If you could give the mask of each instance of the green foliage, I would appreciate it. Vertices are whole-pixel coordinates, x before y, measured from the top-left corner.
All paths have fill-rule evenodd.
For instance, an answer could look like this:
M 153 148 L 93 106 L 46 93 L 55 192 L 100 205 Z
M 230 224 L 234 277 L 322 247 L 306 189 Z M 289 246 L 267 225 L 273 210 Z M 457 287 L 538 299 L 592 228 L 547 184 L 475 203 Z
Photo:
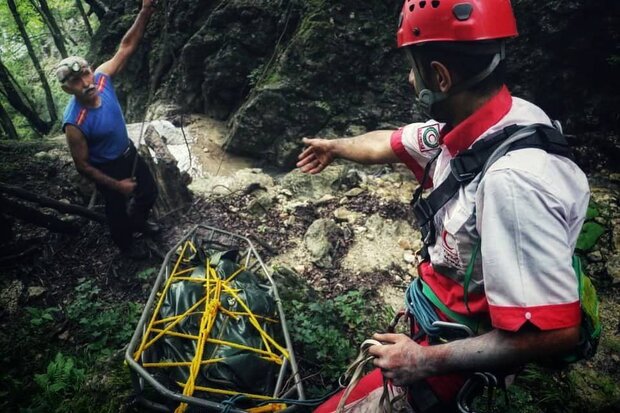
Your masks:
M 152 267 L 153 268 L 148 268 L 139 272 L 136 274 L 137 278 L 143 281 L 146 281 L 152 278 L 152 276 L 157 274 L 157 269 Z
M 84 382 L 86 376 L 84 368 L 79 368 L 74 358 L 57 353 L 54 359 L 48 365 L 45 373 L 35 375 L 34 380 L 41 390 L 41 392 L 37 392 L 34 398 L 33 407 L 26 411 L 37 412 L 70 412 L 64 402 L 65 398 L 70 395 L 77 393 Z
M 67 307 L 67 318 L 80 326 L 79 338 L 88 342 L 87 349 L 91 351 L 100 352 L 102 356 L 110 355 L 114 349 L 124 345 L 130 340 L 139 317 L 141 309 L 140 305 L 132 302 L 114 303 L 106 303 L 99 300 L 100 289 L 89 279 L 76 287 L 76 297 Z
M 60 311 L 58 308 L 54 307 L 45 308 L 45 309 L 33 307 L 25 307 L 26 311 L 30 314 L 30 324 L 36 327 L 40 327 L 53 321 L 54 321 L 54 315 Z
M 320 367 L 324 381 L 330 383 L 336 380 L 346 369 L 349 363 L 353 361 L 359 349 L 360 344 L 374 333 L 382 330 L 387 323 L 389 316 L 387 312 L 378 311 L 364 294 L 358 291 L 351 291 L 340 296 L 326 300 L 318 299 L 311 302 L 303 302 L 295 299 L 285 303 L 287 318 L 292 337 L 298 349 L 298 353 L 304 356 L 301 362 L 307 364 L 306 368 L 316 370 L 316 366 Z
M 44 93 L 33 65 L 6 1 L 1 1 L 0 8 L 0 58 L 23 90 L 24 94 L 33 101 L 35 110 L 39 113 L 47 113 Z M 54 67 L 61 57 L 53 44 L 49 30 L 38 13 L 34 9 L 30 1 L 22 0 L 16 0 L 18 11 L 51 87 L 58 111 L 57 115 L 61 116 L 69 96 L 61 90 L 54 76 Z M 77 12 L 74 0 L 56 0 L 47 2 L 66 40 L 65 45 L 69 54 L 86 55 L 90 42 L 82 20 Z M 19 136 L 25 138 L 34 138 L 38 137 L 24 117 L 12 108 L 6 99 L 0 93 L 0 101 L 8 112 L 15 126 Z M 94 30 L 98 27 L 97 19 L 91 16 L 90 20 Z M 58 128 L 52 132 L 59 132 L 59 124 Z
M 614 55 L 609 56 L 607 60 L 610 66 L 620 66 L 620 55 L 612 54 Z

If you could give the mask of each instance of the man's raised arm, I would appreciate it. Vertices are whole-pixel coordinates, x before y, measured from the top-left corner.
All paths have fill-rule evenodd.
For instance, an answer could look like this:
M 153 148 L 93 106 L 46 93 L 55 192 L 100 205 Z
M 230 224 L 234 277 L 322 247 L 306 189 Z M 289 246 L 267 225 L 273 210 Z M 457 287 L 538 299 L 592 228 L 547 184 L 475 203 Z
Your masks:
M 155 0 L 143 0 L 141 9 L 136 19 L 133 24 L 124 36 L 121 41 L 119 48 L 113 57 L 109 60 L 101 64 L 96 70 L 96 72 L 102 72 L 112 77 L 122 71 L 128 59 L 136 50 L 143 36 L 150 18 L 154 10 Z

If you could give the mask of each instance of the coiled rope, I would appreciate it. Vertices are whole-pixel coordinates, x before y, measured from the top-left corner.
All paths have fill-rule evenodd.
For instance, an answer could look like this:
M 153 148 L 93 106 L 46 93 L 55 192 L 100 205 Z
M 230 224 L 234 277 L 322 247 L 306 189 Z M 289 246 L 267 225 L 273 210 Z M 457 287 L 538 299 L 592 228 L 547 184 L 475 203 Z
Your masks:
M 416 278 L 408 287 L 405 294 L 405 304 L 408 311 L 414 318 L 422 330 L 429 336 L 438 336 L 442 328 L 432 324 L 435 322 L 440 320 L 436 312 L 432 303 L 427 299 L 422 290 L 423 285 L 420 278 Z

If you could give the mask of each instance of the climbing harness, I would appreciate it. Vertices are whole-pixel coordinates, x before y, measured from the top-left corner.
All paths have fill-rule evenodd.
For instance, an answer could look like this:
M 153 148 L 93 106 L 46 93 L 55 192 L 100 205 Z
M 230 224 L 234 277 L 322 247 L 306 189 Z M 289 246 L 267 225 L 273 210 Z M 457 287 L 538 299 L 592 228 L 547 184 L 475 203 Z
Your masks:
M 511 125 L 474 144 L 471 148 L 459 154 L 450 161 L 451 174 L 426 198 L 422 198 L 421 194 L 430 174 L 431 166 L 436 160 L 440 152 L 436 154 L 426 166 L 421 184 L 414 194 L 411 203 L 414 215 L 422 234 L 423 246 L 420 251 L 420 259 L 429 260 L 428 247 L 433 245 L 436 239 L 434 216 L 461 188 L 470 182 L 477 176 L 483 176 L 493 163 L 510 151 L 528 148 L 539 148 L 549 153 L 572 159 L 572 154 L 559 123 L 555 122 L 553 127 L 541 124 L 536 124 L 525 126 Z M 578 346 L 573 353 L 563 359 L 567 363 L 592 357 L 597 347 L 601 330 L 597 294 L 589 278 L 584 274 L 579 257 L 574 256 L 572 265 L 579 284 L 579 295 L 582 313 L 581 338 Z M 449 317 L 477 331 L 480 320 L 455 313 L 444 305 L 421 279 L 424 295 L 441 311 Z M 464 278 L 464 300 L 468 310 L 468 292 L 475 261 L 480 251 L 481 239 L 475 245 Z

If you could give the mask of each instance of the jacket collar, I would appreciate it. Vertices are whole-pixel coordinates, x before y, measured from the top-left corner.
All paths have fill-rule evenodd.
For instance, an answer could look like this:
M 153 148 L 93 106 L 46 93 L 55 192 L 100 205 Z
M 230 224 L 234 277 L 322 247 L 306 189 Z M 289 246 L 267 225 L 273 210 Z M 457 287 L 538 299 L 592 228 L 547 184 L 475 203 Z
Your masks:
M 504 85 L 499 92 L 475 112 L 463 121 L 453 128 L 444 128 L 441 132 L 442 143 L 446 146 L 452 156 L 456 156 L 460 152 L 467 149 L 482 135 L 494 125 L 498 123 L 510 110 L 512 106 L 512 97 L 507 87 Z

